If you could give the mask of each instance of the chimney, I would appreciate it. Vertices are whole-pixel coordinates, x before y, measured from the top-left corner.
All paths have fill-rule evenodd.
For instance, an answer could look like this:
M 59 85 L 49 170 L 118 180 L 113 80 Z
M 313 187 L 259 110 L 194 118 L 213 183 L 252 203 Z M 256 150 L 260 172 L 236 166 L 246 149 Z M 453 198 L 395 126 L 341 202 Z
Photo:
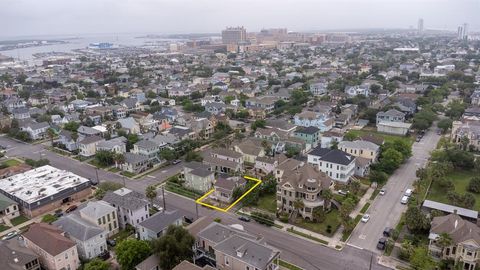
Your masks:
M 457 209 L 454 209 L 453 212 L 453 214 L 457 215 Z

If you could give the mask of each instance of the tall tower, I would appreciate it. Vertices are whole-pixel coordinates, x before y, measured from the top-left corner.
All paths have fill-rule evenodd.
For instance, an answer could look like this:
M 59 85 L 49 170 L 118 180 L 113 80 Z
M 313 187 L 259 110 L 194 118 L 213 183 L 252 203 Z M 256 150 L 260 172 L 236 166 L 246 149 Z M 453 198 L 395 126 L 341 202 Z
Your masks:
M 224 30 L 222 32 L 222 43 L 225 44 L 237 44 L 241 42 L 246 41 L 247 33 L 246 35 L 246 30 L 243 26 L 241 27 L 228 27 Z
M 423 18 L 421 18 L 418 20 L 418 24 L 417 29 L 419 33 L 422 33 L 424 30 L 424 22 Z

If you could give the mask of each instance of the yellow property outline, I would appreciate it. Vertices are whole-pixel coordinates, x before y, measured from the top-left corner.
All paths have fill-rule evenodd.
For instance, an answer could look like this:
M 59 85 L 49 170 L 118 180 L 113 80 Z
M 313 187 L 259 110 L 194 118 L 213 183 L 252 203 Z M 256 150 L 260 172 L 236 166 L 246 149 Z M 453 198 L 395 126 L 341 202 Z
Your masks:
M 229 210 L 239 202 L 259 185 L 262 183 L 262 180 L 248 176 L 243 176 L 244 179 L 255 181 L 256 183 L 247 191 L 235 201 L 232 204 L 225 208 L 221 208 L 207 203 L 201 201 L 211 194 L 214 190 L 213 188 L 195 201 L 198 204 L 217 210 L 222 212 L 226 212 Z

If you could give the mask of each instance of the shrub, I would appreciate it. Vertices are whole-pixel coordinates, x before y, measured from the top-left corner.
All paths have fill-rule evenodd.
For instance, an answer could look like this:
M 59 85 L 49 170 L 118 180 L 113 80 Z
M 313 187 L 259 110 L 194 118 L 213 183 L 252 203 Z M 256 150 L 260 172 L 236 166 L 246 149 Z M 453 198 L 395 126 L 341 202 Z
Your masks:
M 470 191 L 476 193 L 480 193 L 480 177 L 475 177 L 470 180 L 470 181 L 467 188 L 469 192 Z

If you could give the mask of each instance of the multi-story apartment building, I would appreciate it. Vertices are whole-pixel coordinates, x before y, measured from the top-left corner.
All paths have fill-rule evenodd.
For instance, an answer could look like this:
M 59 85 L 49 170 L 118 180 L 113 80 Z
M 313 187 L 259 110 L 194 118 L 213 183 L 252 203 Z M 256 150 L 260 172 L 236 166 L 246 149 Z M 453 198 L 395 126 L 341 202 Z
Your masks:
M 238 44 L 238 43 L 246 41 L 247 36 L 245 27 L 229 27 L 222 31 L 222 43 L 225 44 Z
M 343 183 L 348 183 L 355 172 L 355 157 L 351 155 L 340 150 L 334 149 L 323 148 L 319 146 L 308 153 L 308 163 L 310 164 L 317 165 L 321 171 L 327 174 L 331 178 L 336 181 Z

